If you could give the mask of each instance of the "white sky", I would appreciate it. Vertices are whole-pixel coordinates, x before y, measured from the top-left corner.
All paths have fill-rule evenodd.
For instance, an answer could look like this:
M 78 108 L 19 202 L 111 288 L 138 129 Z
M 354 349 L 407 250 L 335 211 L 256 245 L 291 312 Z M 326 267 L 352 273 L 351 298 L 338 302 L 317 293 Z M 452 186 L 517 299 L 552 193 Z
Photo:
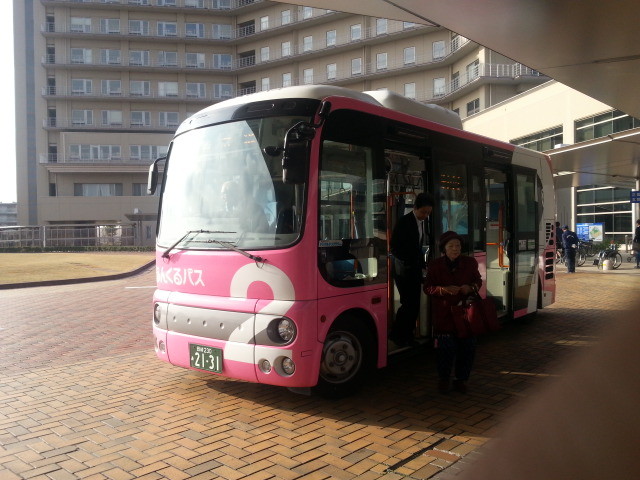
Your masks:
M 0 16 L 0 56 L 3 60 L 4 74 L 0 75 L 0 94 L 3 99 L 2 104 L 2 111 L 0 115 L 0 140 L 3 148 L 0 157 L 0 202 L 13 202 L 17 200 L 15 169 L 16 165 L 15 156 L 15 136 L 14 77 L 13 44 L 13 23 L 12 2 L 3 1 L 3 12 Z

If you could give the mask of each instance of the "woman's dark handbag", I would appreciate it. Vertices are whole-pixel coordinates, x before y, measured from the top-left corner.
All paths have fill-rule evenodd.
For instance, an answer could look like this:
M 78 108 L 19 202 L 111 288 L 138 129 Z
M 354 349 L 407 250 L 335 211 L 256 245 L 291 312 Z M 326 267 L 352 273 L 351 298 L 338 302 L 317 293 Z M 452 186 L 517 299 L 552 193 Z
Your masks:
M 495 303 L 492 298 L 482 298 L 478 295 L 472 295 L 461 305 L 452 306 L 451 310 L 456 331 L 459 338 L 466 338 L 481 335 L 499 330 L 501 326 L 498 320 Z

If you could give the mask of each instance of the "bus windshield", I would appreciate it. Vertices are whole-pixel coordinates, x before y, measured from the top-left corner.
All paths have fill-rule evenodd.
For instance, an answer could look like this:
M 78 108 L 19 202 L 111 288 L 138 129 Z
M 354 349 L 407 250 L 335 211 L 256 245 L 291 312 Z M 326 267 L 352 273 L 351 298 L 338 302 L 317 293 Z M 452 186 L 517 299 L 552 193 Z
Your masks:
M 244 249 L 268 249 L 284 247 L 295 242 L 300 234 L 306 183 L 292 185 L 283 183 L 281 155 L 271 156 L 264 153 L 265 147 L 282 147 L 286 131 L 293 125 L 308 118 L 297 116 L 279 116 L 217 124 L 189 131 L 174 139 L 166 169 L 158 236 L 158 246 L 186 249 L 228 249 L 232 246 Z

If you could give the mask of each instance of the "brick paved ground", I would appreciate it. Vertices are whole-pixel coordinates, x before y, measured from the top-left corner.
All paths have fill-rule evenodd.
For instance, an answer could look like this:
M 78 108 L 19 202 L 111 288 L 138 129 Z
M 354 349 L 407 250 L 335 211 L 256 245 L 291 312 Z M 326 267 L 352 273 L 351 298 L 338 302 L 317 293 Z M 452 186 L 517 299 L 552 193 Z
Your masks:
M 338 402 L 294 394 L 284 389 L 233 381 L 175 367 L 156 361 L 152 345 L 150 320 L 153 271 L 120 281 L 0 291 L 0 480 L 23 479 L 227 479 L 425 479 L 453 478 L 495 433 L 498 426 L 539 386 L 557 377 L 558 366 L 576 352 L 583 352 L 599 338 L 600 331 L 631 307 L 640 285 L 640 276 L 626 266 L 621 271 L 593 273 L 594 269 L 580 269 L 577 275 L 558 275 L 558 302 L 540 313 L 533 320 L 509 325 L 501 332 L 480 342 L 477 362 L 468 394 L 436 395 L 436 375 L 429 350 L 396 359 L 360 394 Z

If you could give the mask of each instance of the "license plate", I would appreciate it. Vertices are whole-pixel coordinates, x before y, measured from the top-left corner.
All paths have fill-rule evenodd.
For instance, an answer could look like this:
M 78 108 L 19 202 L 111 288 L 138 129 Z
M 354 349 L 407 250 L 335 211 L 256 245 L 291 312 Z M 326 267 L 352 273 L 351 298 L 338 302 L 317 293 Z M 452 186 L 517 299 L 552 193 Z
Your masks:
M 189 344 L 190 354 L 190 367 L 215 373 L 222 373 L 222 349 L 194 344 Z

